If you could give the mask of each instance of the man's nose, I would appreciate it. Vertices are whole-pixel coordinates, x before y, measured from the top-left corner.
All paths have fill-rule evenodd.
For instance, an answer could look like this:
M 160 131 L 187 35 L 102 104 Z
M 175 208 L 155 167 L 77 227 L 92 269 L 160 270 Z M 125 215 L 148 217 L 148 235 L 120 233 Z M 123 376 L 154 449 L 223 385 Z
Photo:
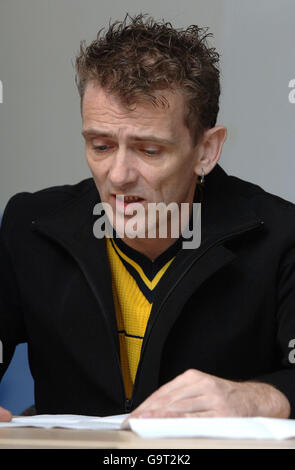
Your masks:
M 136 171 L 133 159 L 131 155 L 128 155 L 127 149 L 120 149 L 113 154 L 111 165 L 108 176 L 110 181 L 114 187 L 121 188 L 128 185 L 136 180 Z

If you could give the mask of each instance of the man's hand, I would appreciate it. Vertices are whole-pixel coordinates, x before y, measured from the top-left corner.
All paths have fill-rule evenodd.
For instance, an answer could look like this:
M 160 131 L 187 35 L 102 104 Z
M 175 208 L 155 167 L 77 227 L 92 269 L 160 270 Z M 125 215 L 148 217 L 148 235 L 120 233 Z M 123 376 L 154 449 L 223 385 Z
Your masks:
M 0 408 L 0 422 L 7 422 L 11 421 L 12 417 L 11 412 L 1 407 Z
M 290 414 L 290 405 L 288 400 L 279 390 L 268 384 L 257 382 L 236 382 L 219 378 L 194 369 L 190 369 L 164 385 L 147 398 L 142 404 L 131 413 L 130 418 L 147 417 L 224 417 L 228 416 L 245 417 L 258 416 L 288 418 Z

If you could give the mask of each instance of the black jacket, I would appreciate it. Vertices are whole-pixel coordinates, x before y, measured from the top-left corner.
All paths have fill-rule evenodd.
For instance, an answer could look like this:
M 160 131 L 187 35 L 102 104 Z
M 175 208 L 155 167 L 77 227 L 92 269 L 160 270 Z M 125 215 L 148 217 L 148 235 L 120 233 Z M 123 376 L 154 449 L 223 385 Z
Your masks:
M 93 237 L 93 225 L 98 216 L 93 216 L 93 207 L 100 200 L 92 177 L 77 184 L 46 189 L 35 193 L 22 193 L 13 197 L 6 206 L 1 229 L 0 262 L 0 338 L 3 344 L 3 362 L 0 366 L 0 377 L 4 374 L 17 343 L 28 341 L 30 367 L 35 383 L 35 400 L 37 413 L 71 413 L 97 415 L 119 414 L 133 409 L 162 384 L 188 369 L 193 368 L 221 377 L 236 380 L 257 380 L 272 384 L 284 393 L 291 403 L 291 417 L 295 417 L 295 367 L 290 357 L 290 342 L 295 336 L 295 205 L 269 193 L 257 186 L 228 175 L 218 165 L 207 177 L 204 186 L 202 208 L 202 244 L 197 250 L 181 250 L 159 284 L 146 331 L 132 402 L 126 402 L 120 366 L 118 337 L 111 287 L 111 275 L 105 248 L 105 240 Z

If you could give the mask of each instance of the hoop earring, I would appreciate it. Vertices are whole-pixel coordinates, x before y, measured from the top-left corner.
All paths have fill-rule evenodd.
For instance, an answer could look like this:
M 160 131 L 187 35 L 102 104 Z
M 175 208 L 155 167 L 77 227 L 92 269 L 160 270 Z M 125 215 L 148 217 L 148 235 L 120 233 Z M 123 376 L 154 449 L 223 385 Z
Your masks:
M 204 176 L 204 170 L 202 167 L 201 171 L 202 169 L 202 173 L 200 179 L 200 183 L 203 184 L 205 179 Z

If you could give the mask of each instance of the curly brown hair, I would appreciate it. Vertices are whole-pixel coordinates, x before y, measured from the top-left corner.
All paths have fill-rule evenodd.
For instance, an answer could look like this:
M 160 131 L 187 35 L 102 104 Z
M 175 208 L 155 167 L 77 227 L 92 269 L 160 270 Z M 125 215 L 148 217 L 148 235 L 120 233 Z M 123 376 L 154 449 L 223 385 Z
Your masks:
M 219 108 L 220 84 L 219 77 L 220 73 L 218 68 L 219 56 L 215 48 L 208 46 L 207 39 L 213 33 L 207 33 L 208 29 L 192 25 L 185 29 L 176 29 L 168 22 L 158 22 L 144 14 L 137 15 L 132 18 L 128 13 L 123 21 L 117 21 L 110 25 L 106 32 L 104 28 L 98 32 L 97 37 L 90 45 L 86 46 L 83 40 L 80 45 L 80 51 L 76 58 L 76 74 L 75 79 L 81 99 L 81 110 L 86 85 L 89 80 L 94 80 L 109 92 L 120 97 L 122 103 L 128 107 L 144 100 L 150 101 L 154 106 L 169 105 L 163 96 L 155 96 L 153 92 L 166 89 L 174 90 L 179 89 L 185 98 L 186 110 L 185 122 L 195 143 L 203 133 L 207 129 L 215 126 Z

